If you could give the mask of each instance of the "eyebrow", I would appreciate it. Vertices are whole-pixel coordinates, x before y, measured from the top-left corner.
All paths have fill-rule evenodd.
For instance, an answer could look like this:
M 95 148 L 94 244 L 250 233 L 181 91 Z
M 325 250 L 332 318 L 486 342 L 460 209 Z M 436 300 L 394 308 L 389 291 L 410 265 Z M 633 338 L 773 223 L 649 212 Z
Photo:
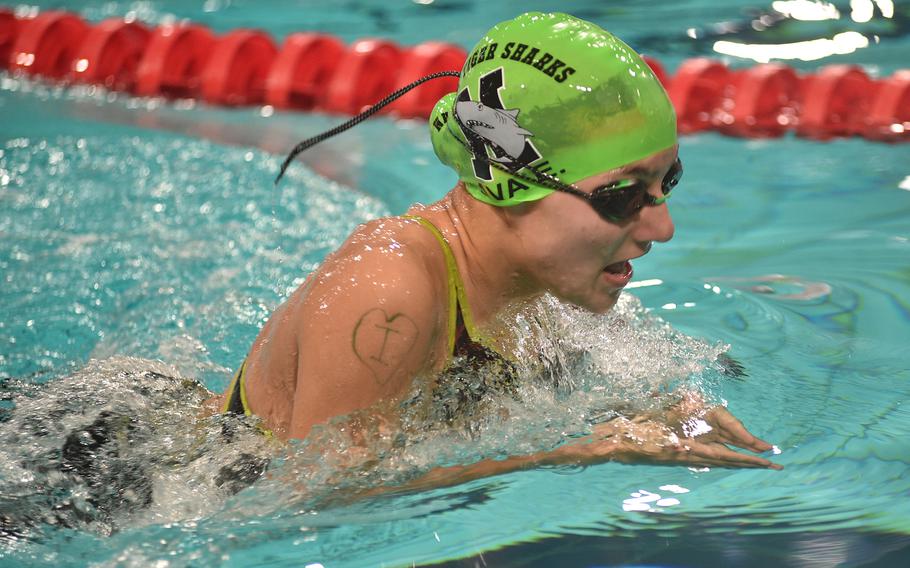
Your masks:
M 632 175 L 649 178 L 654 178 L 659 177 L 661 168 L 650 168 L 639 165 L 626 169 L 620 169 L 620 173 L 623 175 Z M 674 162 L 679 160 L 678 156 Z M 671 171 L 673 166 L 671 164 Z
M 657 177 L 657 170 L 648 168 L 641 166 L 636 166 L 632 168 L 621 170 L 622 175 L 631 174 L 646 177 Z

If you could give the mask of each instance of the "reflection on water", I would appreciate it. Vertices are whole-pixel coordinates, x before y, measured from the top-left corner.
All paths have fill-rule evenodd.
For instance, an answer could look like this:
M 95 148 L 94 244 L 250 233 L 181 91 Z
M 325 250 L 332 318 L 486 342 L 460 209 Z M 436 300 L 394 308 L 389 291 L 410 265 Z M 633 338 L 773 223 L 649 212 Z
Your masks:
M 624 511 L 660 512 L 665 508 L 681 504 L 678 496 L 690 492 L 686 488 L 675 485 L 664 485 L 659 488 L 665 495 L 641 489 L 630 494 L 630 498 L 624 500 L 622 506 Z
M 890 0 L 852 0 L 849 4 L 809 0 L 772 1 L 767 5 L 742 6 L 725 14 L 719 22 L 715 14 L 705 14 L 709 21 L 697 22 L 674 34 L 645 32 L 637 37 L 631 38 L 633 45 L 650 51 L 700 54 L 708 56 L 729 56 L 749 62 L 781 61 L 789 64 L 826 60 L 832 63 L 864 62 L 875 68 L 886 62 L 882 74 L 887 75 L 894 70 L 906 67 L 905 58 L 887 52 L 867 53 L 891 40 L 901 41 L 906 38 L 910 27 L 910 7 L 905 3 L 895 3 Z
M 507 566 L 516 563 L 533 568 L 543 568 L 556 565 L 578 566 L 596 562 L 598 566 L 684 566 L 688 567 L 733 566 L 740 568 L 766 568 L 770 566 L 789 566 L 811 568 L 845 567 L 893 568 L 905 565 L 910 557 L 910 537 L 897 534 L 868 534 L 860 532 L 830 531 L 814 533 L 796 532 L 773 535 L 746 533 L 732 527 L 726 531 L 705 531 L 696 524 L 670 539 L 660 530 L 641 528 L 634 533 L 599 537 L 591 535 L 569 535 L 516 545 L 478 555 L 468 560 L 440 563 L 445 568 L 460 568 L 470 561 L 481 566 Z
M 775 274 L 769 275 L 757 276 L 753 278 L 718 278 L 708 279 L 723 282 L 732 282 L 738 288 L 761 294 L 766 294 L 780 300 L 813 300 L 819 298 L 826 298 L 831 294 L 832 288 L 828 283 L 805 281 L 793 276 Z

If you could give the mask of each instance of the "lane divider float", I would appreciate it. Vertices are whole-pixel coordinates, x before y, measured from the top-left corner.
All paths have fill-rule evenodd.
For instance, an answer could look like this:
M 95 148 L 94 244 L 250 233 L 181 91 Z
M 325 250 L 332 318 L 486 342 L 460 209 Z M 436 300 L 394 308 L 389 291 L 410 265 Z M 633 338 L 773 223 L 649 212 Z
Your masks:
M 94 25 L 67 11 L 51 11 L 19 17 L 9 9 L 0 8 L 0 69 L 53 81 L 95 84 L 140 96 L 198 99 L 214 105 L 270 105 L 275 108 L 322 111 L 354 115 L 392 91 L 430 73 L 461 68 L 467 55 L 460 46 L 430 41 L 408 48 L 384 39 L 361 39 L 348 46 L 333 36 L 311 32 L 290 34 L 280 47 L 263 31 L 241 28 L 220 36 L 195 23 L 166 24 L 153 29 L 137 22 L 112 17 Z M 680 132 L 685 134 L 711 130 L 735 137 L 768 138 L 794 132 L 797 136 L 823 140 L 838 137 L 859 136 L 876 141 L 903 142 L 910 140 L 910 70 L 900 70 L 888 77 L 874 79 L 857 65 L 829 65 L 806 75 L 780 63 L 761 64 L 742 70 L 731 69 L 720 61 L 700 57 L 684 61 L 672 77 L 657 60 L 645 58 L 666 88 L 677 111 Z M 438 98 L 456 89 L 457 81 L 453 78 L 434 81 L 412 91 L 382 111 L 405 118 L 427 117 Z

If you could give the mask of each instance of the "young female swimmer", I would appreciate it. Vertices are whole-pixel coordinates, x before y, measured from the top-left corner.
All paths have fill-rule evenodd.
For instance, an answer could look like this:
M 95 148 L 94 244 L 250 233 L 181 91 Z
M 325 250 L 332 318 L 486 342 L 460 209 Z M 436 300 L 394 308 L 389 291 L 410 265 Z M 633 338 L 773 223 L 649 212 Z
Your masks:
M 455 364 L 502 369 L 511 356 L 495 320 L 546 293 L 597 314 L 609 311 L 632 276 L 631 260 L 647 254 L 654 243 L 670 240 L 675 230 L 665 200 L 681 176 L 674 111 L 664 89 L 638 54 L 614 36 L 595 25 L 563 14 L 528 13 L 493 27 L 473 49 L 461 73 L 458 90 L 438 101 L 429 120 L 435 154 L 458 173 L 459 183 L 436 204 L 412 207 L 405 216 L 379 219 L 360 226 L 268 320 L 222 399 L 223 411 L 257 415 L 278 439 L 306 438 L 315 424 L 403 399 L 416 381 L 440 376 Z M 766 459 L 733 451 L 727 444 L 760 453 L 770 449 L 721 406 L 703 415 L 711 432 L 688 439 L 678 426 L 645 419 L 615 420 L 594 426 L 592 435 L 544 453 L 434 470 L 416 484 L 442 485 L 544 464 L 589 464 L 603 461 L 781 469 Z

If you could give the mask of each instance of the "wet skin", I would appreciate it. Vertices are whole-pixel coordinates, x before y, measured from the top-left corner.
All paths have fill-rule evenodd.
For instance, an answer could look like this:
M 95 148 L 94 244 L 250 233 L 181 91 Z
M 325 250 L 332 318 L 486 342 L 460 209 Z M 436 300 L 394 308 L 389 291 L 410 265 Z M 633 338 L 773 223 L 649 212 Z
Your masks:
M 252 409 L 279 438 L 305 438 L 313 426 L 367 407 L 380 414 L 394 414 L 395 403 L 411 389 L 415 380 L 426 380 L 442 370 L 448 361 L 448 291 L 444 256 L 433 235 L 414 221 L 398 217 L 376 220 L 360 226 L 271 317 L 258 336 L 247 358 L 247 398 Z M 409 213 L 427 218 L 442 231 L 451 246 L 475 320 L 482 331 L 495 332 L 498 318 L 546 292 L 597 314 L 612 309 L 631 274 L 617 265 L 646 254 L 655 242 L 670 241 L 675 230 L 666 203 L 647 207 L 618 223 L 604 220 L 582 198 L 558 192 L 533 203 L 499 208 L 474 200 L 460 184 L 433 206 L 413 206 Z M 724 442 L 759 452 L 771 447 L 732 424 L 725 411 L 713 410 L 718 425 L 710 441 L 691 440 L 689 450 L 677 451 L 679 435 L 653 421 L 639 420 L 636 437 L 604 435 L 548 453 L 491 463 L 482 462 L 453 473 L 449 478 L 476 477 L 545 463 L 618 461 L 742 467 L 774 467 L 768 460 L 732 452 Z M 661 197 L 661 181 L 677 158 L 676 146 L 622 168 L 599 173 L 574 184 L 586 193 L 615 180 L 633 177 L 647 183 L 653 196 Z M 724 424 L 728 437 L 717 437 Z M 641 445 L 643 435 L 652 445 Z
M 653 243 L 670 241 L 674 233 L 674 226 L 666 203 L 644 208 L 635 215 L 619 222 L 607 222 L 597 215 L 587 202 L 573 195 L 557 192 L 538 202 L 527 206 L 530 210 L 523 215 L 516 210 L 513 216 L 515 230 L 522 235 L 520 240 L 529 259 L 525 276 L 532 282 L 531 286 L 548 291 L 559 298 L 595 313 L 604 313 L 614 306 L 624 285 L 613 278 L 605 277 L 604 268 L 614 263 L 640 257 L 649 251 Z M 590 177 L 573 184 L 587 193 L 617 180 L 635 178 L 648 183 L 650 192 L 656 197 L 661 197 L 661 181 L 676 159 L 678 148 L 674 147 L 627 166 Z

